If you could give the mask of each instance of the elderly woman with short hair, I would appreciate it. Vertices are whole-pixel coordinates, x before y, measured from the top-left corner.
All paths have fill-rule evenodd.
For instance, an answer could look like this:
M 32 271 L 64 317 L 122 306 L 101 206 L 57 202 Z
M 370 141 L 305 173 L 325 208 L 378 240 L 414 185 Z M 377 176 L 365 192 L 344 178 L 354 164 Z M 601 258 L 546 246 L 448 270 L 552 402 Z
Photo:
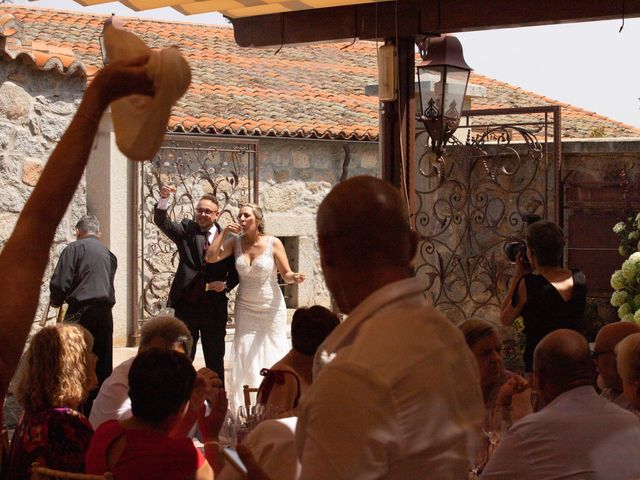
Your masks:
M 506 407 L 511 406 L 513 395 L 528 389 L 528 383 L 524 378 L 505 369 L 503 357 L 503 343 L 495 326 L 488 322 L 483 320 L 472 319 L 465 322 L 460 326 L 466 341 L 478 364 L 485 407 L 489 410 L 499 407 Z
M 36 461 L 50 468 L 79 472 L 84 472 L 84 456 L 89 445 L 93 430 L 87 419 L 77 410 L 92 389 L 98 385 L 95 371 L 96 357 L 92 352 L 93 339 L 90 333 L 79 325 L 62 324 L 45 327 L 34 335 L 24 357 L 19 371 L 15 395 L 25 412 L 14 433 L 9 459 L 8 479 L 29 479 L 29 466 Z
M 473 319 L 460 324 L 460 328 L 465 337 L 466 343 L 476 359 L 480 375 L 480 380 L 486 411 L 483 429 L 485 433 L 496 431 L 501 423 L 505 426 L 509 426 L 514 421 L 531 412 L 529 384 L 524 378 L 505 369 L 503 358 L 503 343 L 496 328 L 488 321 Z M 476 461 L 476 468 L 479 473 L 489 459 L 490 453 L 490 438 L 483 438 L 482 446 Z

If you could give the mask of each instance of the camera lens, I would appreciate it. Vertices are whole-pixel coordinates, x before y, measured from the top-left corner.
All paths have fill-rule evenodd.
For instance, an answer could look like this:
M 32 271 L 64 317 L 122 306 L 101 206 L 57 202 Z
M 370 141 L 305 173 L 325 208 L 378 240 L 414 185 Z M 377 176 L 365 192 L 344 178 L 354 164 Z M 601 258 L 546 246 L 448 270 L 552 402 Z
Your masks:
M 524 241 L 517 241 L 511 242 L 506 243 L 504 247 L 504 251 L 507 257 L 511 263 L 515 263 L 517 258 L 518 254 L 520 254 L 526 258 L 526 245 Z

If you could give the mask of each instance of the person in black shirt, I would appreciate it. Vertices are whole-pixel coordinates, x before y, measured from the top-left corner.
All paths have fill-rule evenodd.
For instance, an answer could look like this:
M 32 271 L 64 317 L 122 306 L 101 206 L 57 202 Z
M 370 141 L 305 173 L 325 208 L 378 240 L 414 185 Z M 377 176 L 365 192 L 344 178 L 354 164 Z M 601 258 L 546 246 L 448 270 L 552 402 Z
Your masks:
M 76 241 L 68 245 L 62 252 L 50 281 L 50 302 L 52 306 L 59 307 L 65 302 L 69 305 L 63 321 L 79 323 L 94 336 L 93 353 L 97 356 L 96 374 L 100 385 L 112 373 L 112 339 L 113 327 L 112 308 L 115 303 L 114 278 L 117 266 L 117 258 L 100 241 L 100 227 L 98 219 L 92 215 L 86 215 L 76 223 Z M 89 405 L 94 397 L 90 397 Z
M 533 365 L 533 353 L 536 346 L 546 335 L 559 328 L 581 330 L 586 303 L 587 285 L 584 273 L 576 269 L 569 270 L 562 266 L 562 255 L 565 242 L 563 231 L 551 221 L 542 220 L 530 224 L 526 230 L 525 239 L 528 264 L 520 253 L 516 260 L 516 271 L 507 294 L 502 304 L 500 318 L 502 325 L 512 326 L 518 316 L 522 316 L 526 343 L 523 358 L 525 373 L 531 372 Z

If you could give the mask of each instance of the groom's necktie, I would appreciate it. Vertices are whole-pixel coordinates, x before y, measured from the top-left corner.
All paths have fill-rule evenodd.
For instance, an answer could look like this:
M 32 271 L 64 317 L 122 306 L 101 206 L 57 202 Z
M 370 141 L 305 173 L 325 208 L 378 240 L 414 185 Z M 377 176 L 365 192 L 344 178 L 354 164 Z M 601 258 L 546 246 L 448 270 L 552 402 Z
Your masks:
M 210 245 L 209 238 L 210 233 L 211 232 L 208 231 L 204 232 L 205 242 L 204 240 L 203 256 L 203 260 L 204 260 L 207 250 Z

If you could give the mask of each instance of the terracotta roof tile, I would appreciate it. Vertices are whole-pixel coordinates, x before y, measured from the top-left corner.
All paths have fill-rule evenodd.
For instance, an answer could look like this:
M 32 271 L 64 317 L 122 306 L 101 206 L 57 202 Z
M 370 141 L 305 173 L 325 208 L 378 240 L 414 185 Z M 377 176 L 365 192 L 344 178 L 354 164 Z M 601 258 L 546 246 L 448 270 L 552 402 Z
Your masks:
M 40 70 L 48 71 L 53 69 L 64 75 L 72 75 L 77 74 L 87 76 L 87 68 L 76 58 L 72 49 L 37 39 L 24 39 L 24 26 L 17 16 L 7 12 L 0 12 L 0 55 L 14 60 L 19 59 L 32 63 Z M 95 68 L 89 68 L 90 73 L 95 72 Z
M 562 132 L 563 138 L 587 138 L 595 135 L 607 137 L 640 137 L 640 129 L 606 117 L 563 102 L 559 102 L 552 99 L 473 72 L 469 82 L 486 87 L 486 97 L 474 99 L 473 108 L 478 109 L 507 108 L 529 106 L 558 105 L 562 106 Z M 492 121 L 499 122 L 500 118 L 493 117 Z M 533 119 L 537 116 L 533 115 L 528 118 Z M 537 118 L 542 118 L 539 114 Z
M 368 42 L 358 42 L 342 50 L 348 43 L 327 43 L 283 48 L 278 55 L 274 55 L 276 49 L 259 49 L 241 48 L 236 45 L 231 27 L 124 18 L 124 27 L 138 35 L 152 48 L 164 48 L 177 44 L 191 65 L 193 82 L 188 92 L 174 108 L 168 127 L 172 131 L 264 136 L 372 140 L 378 137 L 378 98 L 363 95 L 365 86 L 377 83 L 375 44 Z M 77 63 L 64 67 L 69 61 L 66 53 L 50 50 L 46 53 L 59 59 L 61 68 L 69 69 L 79 62 L 91 76 L 101 65 L 98 37 L 107 16 L 51 10 L 33 7 L 0 6 L 0 35 L 13 29 L 9 16 L 22 22 L 24 41 L 37 41 L 71 50 Z M 639 129 L 563 103 L 562 119 L 563 137 L 568 138 L 585 138 L 597 130 L 611 137 L 639 137 Z M 474 108 L 522 107 L 536 105 L 560 105 L 556 101 L 474 73 L 470 82 L 486 87 L 488 98 L 474 99 Z

